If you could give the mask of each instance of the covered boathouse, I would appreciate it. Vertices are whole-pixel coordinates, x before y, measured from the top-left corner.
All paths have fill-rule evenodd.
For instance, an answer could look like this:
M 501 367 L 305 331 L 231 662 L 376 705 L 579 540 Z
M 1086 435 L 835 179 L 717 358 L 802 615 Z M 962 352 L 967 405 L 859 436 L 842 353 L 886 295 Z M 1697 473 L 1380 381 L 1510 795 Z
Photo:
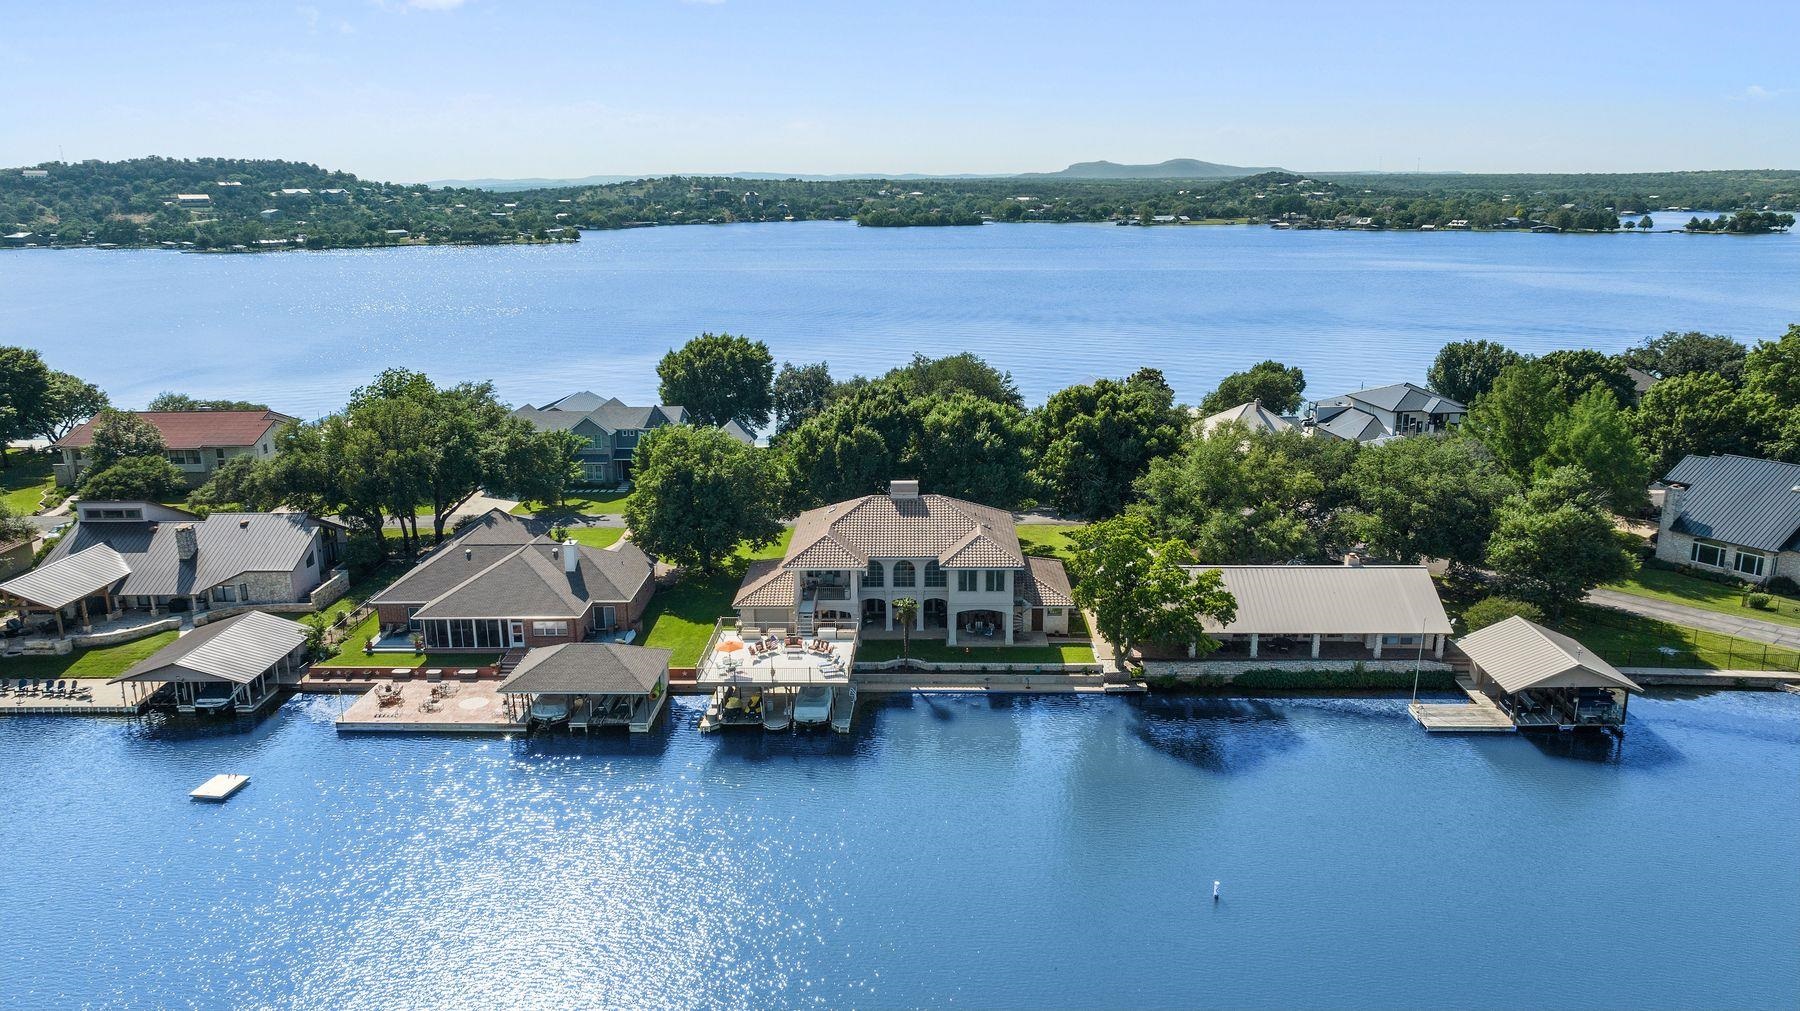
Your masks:
M 152 692 L 168 690 L 178 711 L 255 713 L 277 695 L 283 675 L 299 667 L 307 638 L 304 625 L 268 614 L 254 611 L 206 624 L 182 636 L 112 680 L 113 684 L 156 685 Z
M 1623 728 L 1629 694 L 1642 689 L 1618 670 L 1574 640 L 1516 615 L 1457 640 L 1457 647 L 1470 659 L 1475 687 L 1494 700 L 1520 730 L 1538 729 Z
M 670 650 L 615 643 L 583 642 L 533 648 L 497 688 L 517 722 L 549 726 L 561 724 L 584 732 L 595 727 L 624 726 L 634 733 L 649 731 L 663 708 L 668 692 Z

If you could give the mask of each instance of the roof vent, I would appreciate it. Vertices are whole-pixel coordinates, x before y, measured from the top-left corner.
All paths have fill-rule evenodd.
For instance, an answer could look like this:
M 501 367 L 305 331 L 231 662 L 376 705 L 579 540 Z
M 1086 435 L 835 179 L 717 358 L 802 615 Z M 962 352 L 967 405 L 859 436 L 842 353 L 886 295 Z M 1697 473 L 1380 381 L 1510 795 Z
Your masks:
M 472 560 L 473 555 L 472 548 L 465 547 L 464 552 L 465 560 Z
M 892 480 L 889 486 L 890 497 L 895 500 L 910 499 L 917 499 L 920 495 L 919 480 Z
M 246 529 L 250 526 L 250 521 L 247 517 L 239 520 L 239 524 L 240 529 Z

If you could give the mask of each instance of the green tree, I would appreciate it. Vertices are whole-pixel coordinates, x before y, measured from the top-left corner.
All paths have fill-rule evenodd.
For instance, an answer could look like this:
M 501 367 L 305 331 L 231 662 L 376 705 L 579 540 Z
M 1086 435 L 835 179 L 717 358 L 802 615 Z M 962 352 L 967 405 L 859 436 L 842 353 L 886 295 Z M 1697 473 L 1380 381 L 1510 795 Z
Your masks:
M 788 508 L 797 509 L 878 492 L 892 479 L 911 476 L 919 472 L 915 454 L 922 426 L 917 403 L 892 384 L 879 382 L 850 385 L 821 412 L 797 426 L 780 446 L 789 494 Z
M 1654 223 L 1653 218 L 1647 214 L 1638 220 L 1638 228 L 1641 230 L 1648 230 L 1654 228 Z
M 153 425 L 134 414 L 108 408 L 95 415 L 92 430 L 92 441 L 87 451 L 87 473 L 92 474 L 110 467 L 121 460 L 138 457 L 163 457 L 166 447 L 160 431 Z
M 1485 340 L 1449 342 L 1440 350 L 1427 374 L 1427 380 L 1431 389 L 1465 405 L 1470 405 L 1489 391 L 1502 370 L 1525 360 L 1524 356 L 1496 342 Z
M 904 389 L 915 398 L 946 396 L 959 392 L 966 392 L 980 398 L 1023 410 L 1024 402 L 1010 373 L 999 371 L 975 354 L 965 352 L 935 359 L 916 353 L 908 364 L 891 370 L 884 378 Z
M 197 399 L 188 395 L 169 391 L 164 391 L 151 400 L 146 410 L 156 412 L 219 411 L 264 411 L 269 409 L 267 405 L 248 401 L 224 399 Z
M 1188 548 L 1176 539 L 1158 539 L 1144 516 L 1126 514 L 1074 531 L 1073 590 L 1077 602 L 1095 615 L 1096 631 L 1112 645 L 1122 667 L 1135 647 L 1144 644 L 1193 644 L 1199 654 L 1213 651 L 1219 644 L 1205 633 L 1201 619 L 1208 617 L 1225 624 L 1236 617 L 1236 603 L 1216 569 L 1193 574 L 1183 566 L 1193 560 Z
M 16 515 L 4 501 L 0 501 L 0 544 L 8 544 L 21 541 L 29 542 L 37 536 L 37 528 L 27 517 Z
M 1265 360 L 1244 371 L 1227 375 L 1202 402 L 1199 408 L 1202 414 L 1211 415 L 1251 401 L 1260 401 L 1263 406 L 1278 413 L 1290 413 L 1299 409 L 1306 384 L 1303 372 L 1299 367 L 1289 367 L 1272 360 Z
M 269 462 L 250 455 L 233 456 L 215 469 L 206 482 L 188 496 L 189 505 L 214 509 L 234 507 L 255 511 L 263 510 L 272 503 L 268 492 Z
M 50 387 L 51 373 L 37 351 L 17 346 L 0 347 L 0 471 L 8 467 L 7 445 L 11 440 L 29 437 L 43 429 L 46 400 Z
M 1755 437 L 1747 422 L 1744 398 L 1737 387 L 1716 373 L 1698 372 L 1661 381 L 1649 389 L 1630 416 L 1639 443 L 1650 461 L 1654 475 L 1663 474 L 1686 455 L 1754 452 Z
M 666 426 L 649 433 L 635 450 L 635 488 L 626 503 L 625 515 L 634 542 L 646 552 L 666 562 L 707 573 L 716 572 L 743 542 L 754 548 L 772 543 L 781 532 L 779 496 L 767 451 L 743 444 L 716 427 Z
M 108 398 L 99 388 L 72 375 L 58 371 L 50 371 L 38 429 L 35 434 L 51 442 L 59 440 L 81 423 L 109 406 Z
M 383 454 L 378 434 L 352 426 L 344 415 L 333 415 L 313 423 L 286 425 L 276 435 L 276 452 L 269 460 L 266 481 L 269 496 L 282 504 L 317 515 L 338 515 L 351 527 L 351 545 L 368 548 L 359 568 L 368 568 L 387 555 L 387 539 L 381 535 L 391 477 L 370 470 L 379 464 Z
M 1021 409 L 961 390 L 923 400 L 916 457 L 924 487 L 935 493 L 959 497 L 1001 508 L 1014 509 L 1026 502 L 1029 473 L 1026 454 L 1031 440 L 1027 415 Z
M 1522 617 L 1535 623 L 1542 623 L 1544 616 L 1542 610 L 1529 602 L 1498 596 L 1489 596 L 1469 606 L 1463 614 L 1464 633 L 1474 632 L 1514 616 Z
M 134 456 L 120 459 L 103 469 L 92 472 L 82 484 L 82 496 L 88 500 L 138 500 L 164 502 L 179 496 L 185 489 L 185 482 L 180 471 L 163 456 Z
M 1481 443 L 1508 474 L 1521 483 L 1529 481 L 1536 461 L 1547 445 L 1549 424 L 1569 406 L 1560 396 L 1547 369 L 1534 361 L 1525 361 L 1507 367 L 1497 376 L 1491 389 L 1474 402 L 1463 428 L 1463 433 Z
M 1699 372 L 1714 372 L 1734 382 L 1739 378 L 1747 352 L 1744 345 L 1728 337 L 1693 331 L 1682 332 L 1668 331 L 1622 353 L 1620 359 L 1624 364 L 1638 369 L 1660 379 L 1667 379 Z
M 774 378 L 772 388 L 772 414 L 776 424 L 775 437 L 779 438 L 791 431 L 801 423 L 823 410 L 833 394 L 834 385 L 826 362 L 797 366 L 785 362 Z
M 1635 537 L 1616 528 L 1609 513 L 1592 495 L 1593 478 L 1577 467 L 1561 467 L 1545 475 L 1524 495 L 1512 497 L 1501 508 L 1488 551 L 1488 563 L 1496 574 L 1501 592 L 1541 607 L 1548 616 L 1559 618 L 1595 586 L 1625 578 L 1636 570 Z
M 1319 538 L 1308 519 L 1325 483 L 1289 451 L 1293 443 L 1271 436 L 1252 433 L 1239 423 L 1218 426 L 1203 438 L 1192 440 L 1174 454 L 1153 460 L 1135 486 L 1139 499 L 1130 512 L 1144 516 L 1158 536 L 1180 538 L 1207 564 L 1283 562 L 1320 553 Z
M 1408 563 L 1435 558 L 1466 566 L 1480 565 L 1485 556 L 1487 543 L 1496 525 L 1495 512 L 1516 487 L 1480 445 L 1464 438 L 1422 436 L 1395 440 L 1364 449 L 1344 479 L 1351 492 L 1352 509 L 1345 517 L 1346 534 L 1380 554 Z
M 774 372 L 772 357 L 766 344 L 726 333 L 715 334 L 708 332 L 667 353 L 657 366 L 662 402 L 684 406 L 697 424 L 723 425 L 734 420 L 748 429 L 757 430 L 769 423 Z
M 893 600 L 892 605 L 894 621 L 899 625 L 902 632 L 902 659 L 909 657 L 910 631 L 918 612 L 918 601 L 911 597 L 901 597 Z
M 1562 404 L 1571 404 L 1590 389 L 1600 386 L 1610 389 L 1619 404 L 1632 404 L 1636 398 L 1636 386 L 1620 361 L 1594 350 L 1554 350 L 1535 360 L 1546 373 Z
M 1751 416 L 1762 453 L 1772 458 L 1792 463 L 1800 463 L 1800 325 L 1791 325 L 1781 338 L 1759 344 L 1746 360 L 1745 366 L 1747 413 Z
M 1545 450 L 1534 464 L 1534 474 L 1540 477 L 1562 466 L 1578 466 L 1594 480 L 1592 490 L 1598 499 L 1620 513 L 1634 511 L 1644 503 L 1650 476 L 1650 463 L 1635 440 L 1629 420 L 1619 406 L 1611 390 L 1599 384 L 1578 398 L 1569 410 L 1552 421 Z
M 1186 420 L 1176 409 L 1166 388 L 1143 382 L 1121 382 L 1103 378 L 1091 384 L 1073 386 L 1055 393 L 1032 416 L 1034 476 L 1041 490 L 1041 498 L 1065 514 L 1093 517 L 1109 516 L 1123 508 L 1133 483 L 1147 470 L 1151 461 L 1174 450 L 1180 444 Z

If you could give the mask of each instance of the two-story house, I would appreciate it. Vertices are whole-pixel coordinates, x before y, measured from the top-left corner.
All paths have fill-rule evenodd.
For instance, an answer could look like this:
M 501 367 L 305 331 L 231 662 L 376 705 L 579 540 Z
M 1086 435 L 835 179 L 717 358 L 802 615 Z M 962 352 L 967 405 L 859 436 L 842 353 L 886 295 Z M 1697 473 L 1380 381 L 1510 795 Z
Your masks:
M 1361 390 L 1314 402 L 1304 426 L 1312 434 L 1359 442 L 1375 442 L 1399 436 L 1446 431 L 1462 423 L 1468 409 L 1462 404 L 1411 383 L 1400 383 Z
M 895 629 L 894 601 L 905 597 L 916 601 L 915 630 L 928 635 L 944 635 L 950 645 L 970 636 L 1012 643 L 1016 632 L 1066 633 L 1073 601 L 1068 578 L 1060 560 L 1023 555 L 1011 513 L 942 495 L 921 494 L 917 480 L 895 480 L 886 495 L 870 495 L 810 510 L 799 516 L 785 557 L 752 564 L 733 602 L 745 626 L 790 629 L 809 636 L 819 624 Z
M 633 455 L 642 435 L 665 425 L 690 423 L 684 407 L 672 405 L 630 406 L 615 398 L 604 398 L 590 391 L 581 391 L 537 407 L 526 406 L 514 411 L 514 415 L 528 420 L 541 431 L 571 431 L 587 440 L 588 444 L 578 455 L 584 484 L 605 488 L 621 487 L 630 483 Z M 753 442 L 753 435 L 733 422 L 724 429 L 745 443 Z
M 250 455 L 266 458 L 274 453 L 276 433 L 295 418 L 268 410 L 250 411 L 130 412 L 161 433 L 167 458 L 182 473 L 190 488 L 204 484 L 218 467 L 235 456 Z M 52 446 L 60 455 L 53 468 L 56 483 L 65 487 L 77 483 L 88 466 L 88 451 L 93 443 L 93 419 L 79 425 Z
M 1665 561 L 1728 574 L 1761 584 L 1780 575 L 1800 581 L 1800 465 L 1732 455 L 1709 456 L 1689 455 L 1667 474 L 1655 554 Z

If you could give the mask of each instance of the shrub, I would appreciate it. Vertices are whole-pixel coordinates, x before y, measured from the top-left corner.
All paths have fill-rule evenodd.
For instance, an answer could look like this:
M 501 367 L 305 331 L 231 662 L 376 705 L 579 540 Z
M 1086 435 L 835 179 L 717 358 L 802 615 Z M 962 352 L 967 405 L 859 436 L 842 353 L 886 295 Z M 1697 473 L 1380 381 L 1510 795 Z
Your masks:
M 1749 607 L 1756 610 L 1771 611 L 1775 609 L 1773 599 L 1768 593 L 1758 592 L 1752 592 L 1746 595 L 1746 602 Z
M 1789 576 L 1781 575 L 1769 579 L 1766 584 L 1766 589 L 1772 593 L 1791 597 L 1800 596 L 1800 584 Z
M 1531 621 L 1541 623 L 1544 617 L 1540 608 L 1528 602 L 1500 596 L 1490 596 L 1470 606 L 1464 613 L 1465 632 L 1473 632 L 1516 615 Z

